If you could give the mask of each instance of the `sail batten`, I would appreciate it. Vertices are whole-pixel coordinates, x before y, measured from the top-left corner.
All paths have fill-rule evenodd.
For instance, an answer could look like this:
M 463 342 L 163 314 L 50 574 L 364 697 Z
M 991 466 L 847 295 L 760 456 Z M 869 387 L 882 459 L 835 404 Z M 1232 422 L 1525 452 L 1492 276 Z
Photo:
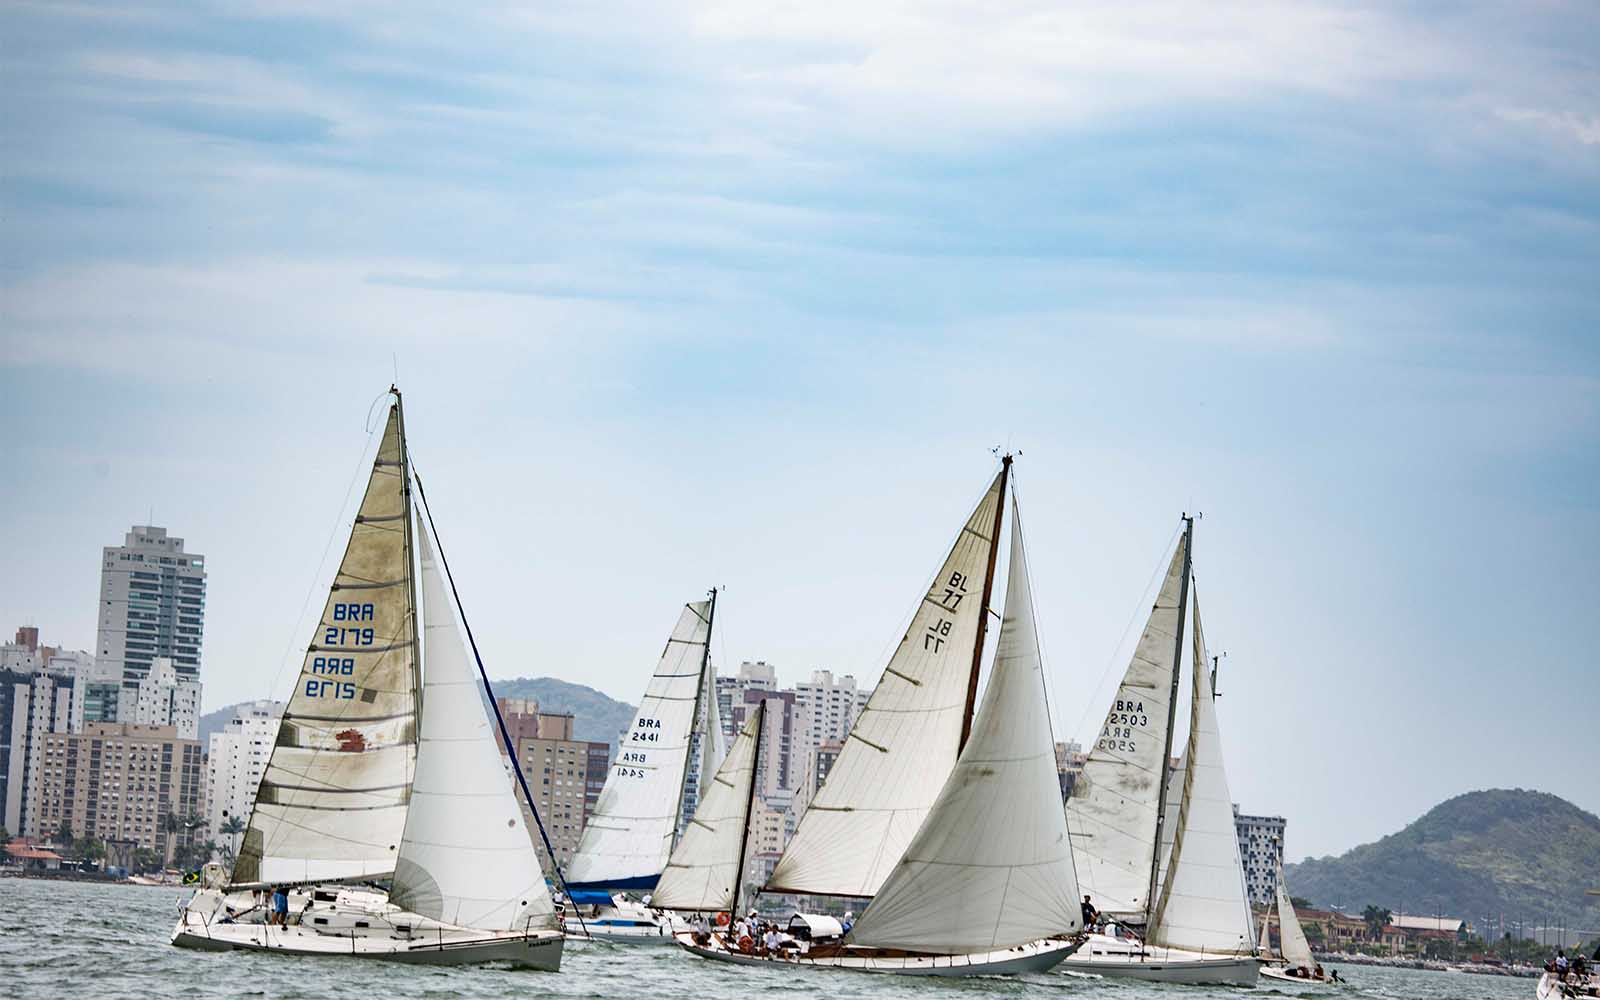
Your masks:
M 231 879 L 234 884 L 287 883 L 381 877 L 393 871 L 410 795 L 415 758 L 418 670 L 410 529 L 396 531 L 387 522 L 409 520 L 411 507 L 406 482 L 402 411 L 397 400 L 390 409 L 374 465 L 340 564 L 303 660 L 264 774 Z
M 862 897 L 874 896 L 922 824 L 960 752 L 986 569 L 990 564 L 993 528 L 1003 501 L 1001 470 L 958 534 L 872 693 L 855 722 L 823 786 L 811 802 L 763 891 Z
M 1014 515 L 1006 606 L 991 676 L 973 723 L 969 740 L 919 830 L 850 933 L 850 944 L 955 955 L 991 951 L 1081 929 L 1081 915 L 1065 816 L 1060 806 L 1055 757 L 1020 520 Z
M 578 889 L 651 885 L 664 869 L 677 837 L 686 780 L 691 762 L 699 703 L 703 700 L 709 638 L 711 601 L 686 603 L 668 640 L 590 818 L 566 872 L 567 884 Z

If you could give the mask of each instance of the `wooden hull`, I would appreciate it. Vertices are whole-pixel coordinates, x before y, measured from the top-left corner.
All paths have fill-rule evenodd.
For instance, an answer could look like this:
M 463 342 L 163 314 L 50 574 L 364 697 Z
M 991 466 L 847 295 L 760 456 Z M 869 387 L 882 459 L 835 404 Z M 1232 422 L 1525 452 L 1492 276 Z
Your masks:
M 709 945 L 696 944 L 691 933 L 677 934 L 677 942 L 686 950 L 700 957 L 729 963 L 770 967 L 831 969 L 883 974 L 950 977 L 988 975 L 1011 975 L 1048 971 L 1073 952 L 1079 945 L 1078 941 L 1048 940 L 1029 943 L 1015 948 L 985 953 L 948 955 L 924 954 L 886 954 L 870 949 L 846 948 L 835 954 L 815 958 L 793 953 L 780 957 L 766 957 L 731 951 L 715 940 Z

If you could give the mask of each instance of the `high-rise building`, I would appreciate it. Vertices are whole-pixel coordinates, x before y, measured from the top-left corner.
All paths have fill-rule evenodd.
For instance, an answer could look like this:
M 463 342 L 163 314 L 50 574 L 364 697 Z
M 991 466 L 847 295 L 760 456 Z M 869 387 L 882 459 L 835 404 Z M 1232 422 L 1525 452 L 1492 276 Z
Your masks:
M 119 720 L 142 725 L 175 727 L 179 739 L 197 739 L 201 707 L 201 683 L 180 673 L 170 657 L 156 657 L 148 673 L 138 680 L 132 691 L 134 711 L 131 717 L 122 717 L 121 709 L 129 700 L 125 697 L 119 701 Z
M 1058 742 L 1054 744 L 1057 775 L 1063 802 L 1072 794 L 1077 778 L 1081 775 L 1087 759 L 1081 744 L 1075 741 Z
M 14 834 L 39 836 L 40 829 L 35 812 L 36 790 L 39 782 L 46 736 L 53 733 L 67 733 L 72 727 L 75 678 L 50 674 L 40 668 L 29 671 L 0 670 L 0 826 Z
M 609 770 L 610 746 L 603 742 L 574 740 L 574 717 L 568 714 L 542 712 L 533 699 L 497 699 L 509 730 L 525 734 L 516 739 L 518 761 L 558 861 L 564 866 L 569 862 L 595 806 Z M 516 792 L 542 864 L 548 872 L 551 861 L 519 787 Z
M 105 546 L 103 553 L 96 653 L 100 667 L 119 679 L 123 689 L 117 717 L 124 722 L 137 715 L 138 682 L 149 675 L 158 657 L 169 657 L 179 680 L 199 681 L 204 620 L 206 573 L 203 556 L 185 552 L 183 539 L 168 535 L 166 528 L 136 525 L 126 534 L 123 546 Z
M 224 723 L 222 730 L 210 734 L 206 762 L 205 796 L 209 836 L 219 845 L 227 844 L 236 855 L 242 840 L 242 831 L 230 833 L 226 829 L 232 820 L 247 822 L 253 808 L 257 791 L 274 746 L 285 705 L 281 702 L 262 700 L 236 706 L 234 716 Z
M 716 682 L 720 718 L 727 744 L 730 747 L 744 721 L 742 714 L 735 720 L 736 708 L 747 703 L 745 693 L 752 690 L 777 691 L 776 671 L 774 667 L 764 661 L 745 661 L 740 665 L 737 675 L 732 677 L 718 676 Z
M 734 723 L 739 730 L 761 702 L 766 701 L 766 710 L 760 740 L 760 769 L 757 778 L 757 794 L 770 803 L 784 791 L 792 791 L 803 778 L 808 761 L 809 724 L 806 712 L 797 705 L 795 692 L 752 688 L 743 693 L 744 703 L 734 705 Z M 782 794 L 785 806 L 791 796 Z
M 830 670 L 814 670 L 808 683 L 797 684 L 794 689 L 796 704 L 807 711 L 812 751 L 825 743 L 842 743 L 870 695 L 870 690 L 858 688 L 854 676 L 847 673 L 836 680 Z
M 75 837 L 88 837 L 160 851 L 169 862 L 174 848 L 205 836 L 197 827 L 168 834 L 163 818 L 170 815 L 183 819 L 201 813 L 204 778 L 201 747 L 196 741 L 178 739 L 174 728 L 128 724 L 85 723 L 83 733 L 55 733 L 44 736 L 38 782 L 30 784 L 27 836 L 46 837 L 67 821 Z
M 1250 903 L 1259 906 L 1269 905 L 1275 898 L 1276 874 L 1283 861 L 1283 846 L 1286 824 L 1285 817 L 1244 815 L 1240 813 L 1237 804 L 1233 805 L 1236 833 Z

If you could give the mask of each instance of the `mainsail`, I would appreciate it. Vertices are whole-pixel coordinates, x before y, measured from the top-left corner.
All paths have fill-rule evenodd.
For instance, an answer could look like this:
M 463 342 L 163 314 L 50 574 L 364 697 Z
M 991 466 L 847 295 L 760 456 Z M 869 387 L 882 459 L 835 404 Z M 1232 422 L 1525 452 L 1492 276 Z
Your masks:
M 303 882 L 381 877 L 394 870 L 411 791 L 415 751 L 418 671 L 408 474 L 401 408 L 397 394 L 346 549 L 285 712 L 232 875 L 234 885 Z
M 1280 942 L 1282 956 L 1290 967 L 1298 967 L 1311 974 L 1316 964 L 1307 939 L 1299 922 L 1293 905 L 1286 888 L 1280 867 L 1276 881 L 1276 893 L 1279 916 Z
M 759 709 L 751 715 L 712 779 L 704 789 L 697 812 L 688 825 L 654 889 L 651 902 L 654 907 L 688 911 L 731 910 L 735 905 L 743 855 L 746 845 L 763 712 Z
M 1117 917 L 1144 920 L 1148 909 L 1163 783 L 1167 779 L 1172 694 L 1178 665 L 1173 654 L 1179 630 L 1181 594 L 1188 537 L 1186 533 L 1178 543 L 1154 606 L 1104 724 L 1067 804 L 1078 877 L 1098 910 Z
M 1206 952 L 1249 954 L 1254 950 L 1252 916 L 1244 885 L 1234 819 L 1223 758 L 1196 592 L 1193 603 L 1193 678 L 1189 735 L 1184 761 L 1181 798 L 1169 797 L 1169 802 L 1180 802 L 1175 823 L 1171 860 L 1146 937 L 1151 943 Z
M 993 572 L 992 554 L 1003 510 L 1003 492 L 1010 465 L 1004 465 L 960 532 L 869 699 L 851 729 L 823 787 L 812 800 L 763 891 L 857 896 L 874 896 L 923 823 L 958 756 L 965 728 L 987 586 Z
M 968 742 L 912 842 L 850 933 L 850 942 L 864 946 L 959 954 L 1007 948 L 1053 935 L 1077 933 L 1081 918 L 1066 821 L 1060 805 L 1054 750 L 1019 516 L 1014 503 L 1008 590 L 994 667 Z
M 426 668 L 422 715 L 410 809 L 394 870 L 390 901 L 406 910 L 447 923 L 482 929 L 509 930 L 554 925 L 554 911 L 539 861 L 504 766 L 495 733 L 486 714 L 478 678 L 461 639 L 457 619 L 426 531 L 418 532 L 424 618 L 423 646 Z
M 691 745 L 703 694 L 712 601 L 686 604 L 661 656 L 628 735 L 623 742 L 566 873 L 567 884 L 574 888 L 649 888 L 655 884 L 675 844 Z

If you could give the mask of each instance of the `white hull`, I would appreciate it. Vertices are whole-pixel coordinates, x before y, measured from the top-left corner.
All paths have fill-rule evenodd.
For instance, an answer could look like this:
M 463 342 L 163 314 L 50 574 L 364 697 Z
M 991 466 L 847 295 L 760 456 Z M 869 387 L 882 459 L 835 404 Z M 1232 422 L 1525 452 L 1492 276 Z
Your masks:
M 1153 946 L 1142 946 L 1136 941 L 1096 934 L 1090 936 L 1084 947 L 1060 964 L 1061 971 L 1111 978 L 1193 985 L 1224 985 L 1253 986 L 1257 982 L 1259 964 L 1254 956 L 1208 956 L 1201 953 Z
M 1325 977 L 1320 979 L 1310 979 L 1290 975 L 1283 965 L 1262 965 L 1260 972 L 1262 978 L 1272 981 L 1274 985 L 1281 984 L 1288 984 L 1301 987 L 1316 987 L 1320 988 L 1332 986 L 1337 987 L 1344 983 L 1336 983 Z
M 574 941 L 593 940 L 627 944 L 672 944 L 676 933 L 689 930 L 689 924 L 670 911 L 655 910 L 630 899 L 619 897 L 609 906 L 592 907 L 579 919 L 569 906 L 564 908 L 560 919 L 567 938 Z
M 1073 952 L 1080 943 L 1076 941 L 1050 939 L 992 952 L 951 955 L 888 953 L 871 949 L 847 947 L 837 953 L 814 957 L 793 951 L 777 957 L 764 957 L 730 950 L 716 937 L 709 945 L 696 944 L 691 933 L 680 933 L 675 937 L 681 946 L 695 955 L 712 960 L 749 965 L 847 970 L 871 973 L 928 976 L 1014 975 L 1049 970 Z
M 211 889 L 199 892 L 183 910 L 170 942 L 177 947 L 208 951 L 246 950 L 300 955 L 355 957 L 416 964 L 457 965 L 498 962 L 551 971 L 558 971 L 564 942 L 559 930 L 499 931 L 450 926 L 388 905 L 385 895 L 364 890 L 321 889 L 293 893 L 289 926 L 261 923 L 259 911 L 239 914 L 244 919 L 224 920 L 229 903 L 237 914 L 250 904 L 249 893 L 230 897 Z
M 1541 975 L 1536 988 L 1536 1000 L 1570 1000 L 1574 998 L 1600 997 L 1600 976 L 1592 975 L 1581 981 L 1569 974 L 1567 981 L 1563 983 L 1555 974 L 1547 972 Z

